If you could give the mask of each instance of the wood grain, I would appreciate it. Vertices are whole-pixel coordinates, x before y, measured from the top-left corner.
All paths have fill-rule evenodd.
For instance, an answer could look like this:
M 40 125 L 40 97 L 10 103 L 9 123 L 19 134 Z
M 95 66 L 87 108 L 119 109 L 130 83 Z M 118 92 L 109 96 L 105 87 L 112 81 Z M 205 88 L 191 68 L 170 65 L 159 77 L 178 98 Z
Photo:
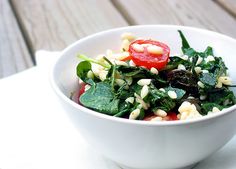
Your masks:
M 73 42 L 87 35 L 111 28 L 123 26 L 127 26 L 127 23 L 120 14 L 114 7 L 110 1 L 106 0 L 65 0 L 61 1 L 55 0 L 12 0 L 13 6 L 18 16 L 31 47 L 35 51 L 39 49 L 56 50 L 61 50 Z
M 176 0 L 129 0 L 128 4 L 126 0 L 113 0 L 113 2 L 117 7 L 124 15 L 131 24 L 174 24 L 191 26 L 205 28 L 215 31 L 223 33 L 231 36 L 236 37 L 236 30 L 235 32 L 236 23 L 235 19 L 228 13 L 212 0 L 180 0 L 182 1 Z
M 223 5 L 221 6 L 225 9 L 235 17 L 236 17 L 236 0 L 216 0 L 216 2 L 217 2 L 221 5 Z
M 20 71 L 24 70 L 29 67 L 33 65 L 30 55 L 27 49 L 26 45 L 16 21 L 11 8 L 9 4 L 8 0 L 0 0 L 0 78 L 5 77 Z

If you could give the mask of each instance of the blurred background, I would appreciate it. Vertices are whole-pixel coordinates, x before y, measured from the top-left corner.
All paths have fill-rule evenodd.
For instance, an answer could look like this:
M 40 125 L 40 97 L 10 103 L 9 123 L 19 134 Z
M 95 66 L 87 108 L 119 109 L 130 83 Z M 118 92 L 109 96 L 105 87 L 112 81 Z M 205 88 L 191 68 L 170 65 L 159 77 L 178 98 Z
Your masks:
M 131 25 L 150 24 L 171 24 L 191 26 L 208 29 L 228 35 L 236 39 L 236 0 L 0 0 L 0 78 L 6 77 L 13 74 L 20 72 L 35 65 L 35 51 L 42 49 L 53 51 L 58 51 L 62 50 L 68 45 L 85 36 L 101 31 L 113 28 Z

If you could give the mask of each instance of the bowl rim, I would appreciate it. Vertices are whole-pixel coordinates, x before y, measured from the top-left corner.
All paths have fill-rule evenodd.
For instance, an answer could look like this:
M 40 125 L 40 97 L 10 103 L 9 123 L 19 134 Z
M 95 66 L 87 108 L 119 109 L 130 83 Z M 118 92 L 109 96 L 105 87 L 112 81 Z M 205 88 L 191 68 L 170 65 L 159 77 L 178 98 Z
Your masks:
M 69 98 L 65 95 L 63 93 L 56 84 L 55 77 L 56 71 L 55 71 L 60 61 L 64 56 L 65 58 L 65 54 L 78 44 L 93 38 L 101 35 L 118 31 L 120 31 L 128 29 L 130 30 L 138 28 L 149 28 L 153 27 L 158 28 L 166 28 L 176 30 L 180 29 L 185 30 L 190 30 L 207 34 L 211 34 L 229 41 L 232 41 L 232 43 L 236 43 L 236 39 L 234 39 L 226 35 L 212 31 L 200 28 L 192 27 L 188 26 L 174 25 L 132 25 L 134 26 L 117 27 L 119 28 L 110 29 L 93 34 L 90 35 L 80 39 L 77 41 L 71 44 L 62 51 L 51 68 L 49 78 L 51 86 L 56 94 L 63 100 L 68 104 L 79 111 L 85 112 L 89 114 L 98 118 L 109 120 L 113 122 L 123 123 L 132 125 L 157 126 L 173 126 L 182 125 L 193 124 L 206 121 L 224 116 L 230 113 L 233 113 L 236 109 L 236 105 L 234 105 L 217 113 L 210 115 L 203 116 L 199 118 L 193 119 L 182 120 L 170 121 L 155 121 L 153 122 L 141 120 L 132 120 L 118 117 L 114 117 L 109 115 L 103 114 L 80 105 Z

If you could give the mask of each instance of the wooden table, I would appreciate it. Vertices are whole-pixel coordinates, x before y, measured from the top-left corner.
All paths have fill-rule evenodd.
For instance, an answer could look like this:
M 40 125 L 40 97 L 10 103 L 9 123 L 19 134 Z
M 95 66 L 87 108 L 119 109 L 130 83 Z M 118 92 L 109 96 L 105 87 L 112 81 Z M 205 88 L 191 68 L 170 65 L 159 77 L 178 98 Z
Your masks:
M 33 66 L 35 64 L 34 59 L 35 52 L 40 49 L 44 49 L 52 51 L 61 50 L 68 45 L 81 38 L 86 36 L 103 30 L 130 25 L 143 24 L 174 24 L 191 26 L 204 28 L 225 34 L 236 38 L 236 0 L 0 0 L 0 78 L 5 77 Z

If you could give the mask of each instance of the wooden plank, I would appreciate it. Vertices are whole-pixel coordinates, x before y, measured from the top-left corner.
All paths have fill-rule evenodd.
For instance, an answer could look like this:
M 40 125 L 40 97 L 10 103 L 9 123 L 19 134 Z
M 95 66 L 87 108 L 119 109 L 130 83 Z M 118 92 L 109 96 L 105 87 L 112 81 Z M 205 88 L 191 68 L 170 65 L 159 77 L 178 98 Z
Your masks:
M 8 0 L 0 0 L 0 78 L 8 76 L 15 73 L 23 70 L 33 65 L 31 58 L 26 46 L 20 30 L 17 23 L 10 6 Z
M 235 17 L 236 17 L 236 1 L 234 0 L 216 0 L 216 2 L 217 2 L 230 13 Z
M 120 14 L 114 7 L 110 1 L 106 0 L 78 0 L 80 1 L 70 0 L 61 1 L 55 0 L 12 0 L 13 6 L 18 16 L 23 28 L 34 51 L 39 49 L 56 50 L 61 50 L 68 45 L 82 37 L 93 33 L 112 28 L 117 27 L 129 25 L 127 23 Z
M 177 24 L 197 27 L 206 28 L 215 31 L 223 33 L 231 36 L 236 37 L 236 30 L 235 32 L 236 23 L 235 19 L 225 11 L 216 3 L 210 0 L 181 0 L 183 1 L 175 0 L 129 0 L 128 4 L 126 0 L 113 0 L 113 2 L 117 7 L 121 11 L 131 24 Z

